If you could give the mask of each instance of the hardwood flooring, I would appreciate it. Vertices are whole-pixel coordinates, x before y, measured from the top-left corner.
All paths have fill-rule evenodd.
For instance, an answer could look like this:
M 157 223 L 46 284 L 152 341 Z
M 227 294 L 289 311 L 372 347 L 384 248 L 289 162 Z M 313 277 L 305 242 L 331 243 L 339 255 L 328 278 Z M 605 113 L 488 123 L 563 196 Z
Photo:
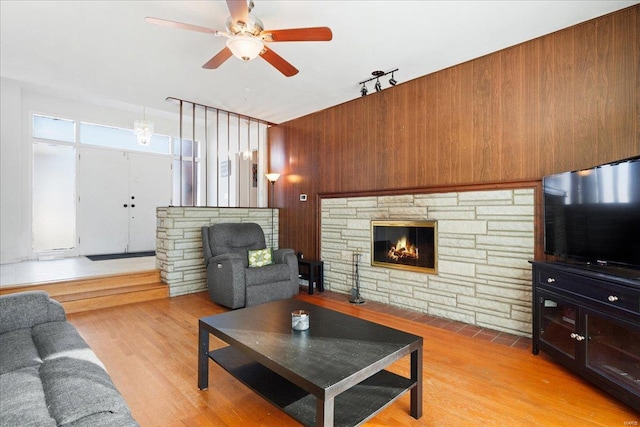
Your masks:
M 367 422 L 366 426 L 532 426 L 614 426 L 639 425 L 640 414 L 570 372 L 543 355 L 533 356 L 529 348 L 492 342 L 381 311 L 375 304 L 351 305 L 345 296 L 330 298 L 326 292 L 312 296 L 302 293 L 297 298 L 424 337 L 423 386 L 423 417 L 418 421 L 409 416 L 409 394 L 405 395 Z M 227 310 L 210 301 L 206 292 L 72 314 L 67 317 L 77 328 L 106 366 L 116 384 L 131 407 L 134 416 L 141 426 L 298 426 L 297 422 L 257 395 L 212 362 L 210 366 L 210 388 L 204 392 L 197 389 L 197 339 L 199 318 Z M 409 357 L 392 364 L 391 370 L 408 376 Z M 211 336 L 211 349 L 227 345 Z

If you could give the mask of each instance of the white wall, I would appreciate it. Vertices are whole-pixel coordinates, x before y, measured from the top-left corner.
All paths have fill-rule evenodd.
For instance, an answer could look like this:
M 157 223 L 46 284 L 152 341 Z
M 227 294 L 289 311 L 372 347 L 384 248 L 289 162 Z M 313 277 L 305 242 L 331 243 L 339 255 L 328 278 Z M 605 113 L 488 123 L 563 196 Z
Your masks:
M 130 106 L 109 106 L 47 93 L 24 85 L 19 82 L 3 78 L 0 79 L 1 123 L 0 145 L 1 149 L 1 208 L 0 263 L 18 262 L 33 258 L 31 233 L 32 207 L 32 156 L 31 117 L 34 113 L 131 129 L 134 121 L 142 117 L 142 107 Z M 154 116 L 147 110 L 147 117 L 154 121 L 156 134 L 178 135 L 177 114 L 173 120 L 167 114 L 163 117 Z
M 132 128 L 134 121 L 142 118 L 142 106 L 120 103 L 104 100 L 90 99 L 85 96 L 63 94 L 58 90 L 39 88 L 1 77 L 0 82 L 1 115 L 0 134 L 1 158 L 1 210 L 0 215 L 1 227 L 0 241 L 1 245 L 0 260 L 2 264 L 27 260 L 33 258 L 31 233 L 32 209 L 32 157 L 31 117 L 33 113 L 123 128 Z M 154 133 L 173 136 L 179 136 L 179 111 L 176 105 L 176 114 L 146 110 L 147 118 L 154 122 Z M 238 146 L 242 150 L 249 148 L 263 152 L 266 145 L 266 126 L 262 125 L 262 134 L 259 140 L 253 135 L 251 139 L 260 143 L 249 147 L 244 144 L 220 142 L 221 146 L 225 147 L 224 156 L 231 159 L 235 158 L 235 152 L 230 148 Z M 266 206 L 264 172 L 266 156 L 260 156 L 259 185 L 259 206 Z M 216 165 L 215 150 L 209 149 L 209 165 Z M 213 189 L 217 187 L 215 168 L 208 178 L 214 182 L 208 187 Z M 227 191 L 235 192 L 235 180 Z M 239 135 L 237 130 L 229 135 Z M 224 205 L 221 197 L 220 204 Z
M 24 164 L 21 147 L 21 128 L 22 110 L 21 87 L 17 82 L 2 78 L 0 82 L 0 183 L 0 263 L 19 261 L 25 257 L 26 253 L 25 243 L 28 236 L 28 232 L 23 223 L 23 199 L 22 195 L 26 189 L 24 185 Z

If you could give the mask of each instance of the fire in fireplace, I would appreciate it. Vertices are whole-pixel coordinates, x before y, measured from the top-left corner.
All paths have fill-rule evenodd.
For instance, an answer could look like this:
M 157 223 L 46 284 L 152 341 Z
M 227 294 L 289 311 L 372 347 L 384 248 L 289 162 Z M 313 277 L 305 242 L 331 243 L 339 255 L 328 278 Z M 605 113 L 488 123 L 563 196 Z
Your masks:
M 406 270 L 410 270 L 437 274 L 437 221 L 392 221 L 386 220 L 384 221 L 372 221 L 372 265 Z

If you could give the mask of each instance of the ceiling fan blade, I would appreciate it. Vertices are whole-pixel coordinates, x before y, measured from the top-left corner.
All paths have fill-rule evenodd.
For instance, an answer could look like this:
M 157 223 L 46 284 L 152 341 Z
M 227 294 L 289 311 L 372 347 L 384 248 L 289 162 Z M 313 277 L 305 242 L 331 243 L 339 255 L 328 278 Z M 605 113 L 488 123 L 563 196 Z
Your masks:
M 284 59 L 266 46 L 264 48 L 260 55 L 263 58 L 287 77 L 291 77 L 299 72 L 298 70 Z
M 219 31 L 212 29 L 195 25 L 189 24 L 157 18 L 151 17 L 146 17 L 145 20 L 148 23 L 156 25 L 164 26 L 181 29 L 206 33 L 216 35 L 220 32 Z
M 288 29 L 278 30 L 264 30 L 261 34 L 266 41 L 275 42 L 308 41 L 328 41 L 332 40 L 332 32 L 330 28 L 326 27 L 311 27 L 309 28 Z
M 231 16 L 233 22 L 242 22 L 248 25 L 249 21 L 249 14 L 247 2 L 246 0 L 227 0 L 227 3 Z
M 202 66 L 202 68 L 207 69 L 215 69 L 219 67 L 223 63 L 232 56 L 232 51 L 227 47 L 225 47 L 217 54 Z

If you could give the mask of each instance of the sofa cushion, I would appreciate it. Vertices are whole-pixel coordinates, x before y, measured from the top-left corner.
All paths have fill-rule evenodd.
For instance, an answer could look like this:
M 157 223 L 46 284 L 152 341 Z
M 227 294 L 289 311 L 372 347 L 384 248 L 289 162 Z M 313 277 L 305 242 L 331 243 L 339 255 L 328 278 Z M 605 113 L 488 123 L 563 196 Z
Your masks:
M 56 301 L 49 298 L 47 293 L 43 291 L 28 291 L 13 294 L 3 295 L 0 299 L 0 334 L 18 329 L 30 328 L 35 325 L 52 321 L 64 321 L 66 317 L 63 307 Z
M 100 367 L 106 371 L 105 367 L 81 336 L 73 325 L 67 322 L 51 322 L 38 325 L 32 328 L 33 340 L 43 361 L 51 360 L 56 358 L 67 357 L 82 360 L 93 363 Z
M 129 414 L 130 412 L 126 403 L 103 368 L 89 361 L 67 357 L 59 357 L 43 361 L 40 370 L 40 375 L 47 403 L 52 417 L 61 425 L 72 423 L 96 413 L 116 413 Z
M 286 281 L 290 280 L 290 276 L 291 268 L 286 264 L 273 264 L 258 268 L 249 268 L 245 270 L 245 279 L 247 287 L 262 284 Z
M 56 422 L 50 415 L 48 410 L 43 388 L 39 375 L 37 367 L 29 367 L 0 375 L 0 426 L 40 427 L 57 426 Z
M 31 329 L 19 329 L 13 331 L 0 334 L 0 375 L 13 371 L 27 367 L 37 366 L 42 362 L 37 349 L 32 339 Z

